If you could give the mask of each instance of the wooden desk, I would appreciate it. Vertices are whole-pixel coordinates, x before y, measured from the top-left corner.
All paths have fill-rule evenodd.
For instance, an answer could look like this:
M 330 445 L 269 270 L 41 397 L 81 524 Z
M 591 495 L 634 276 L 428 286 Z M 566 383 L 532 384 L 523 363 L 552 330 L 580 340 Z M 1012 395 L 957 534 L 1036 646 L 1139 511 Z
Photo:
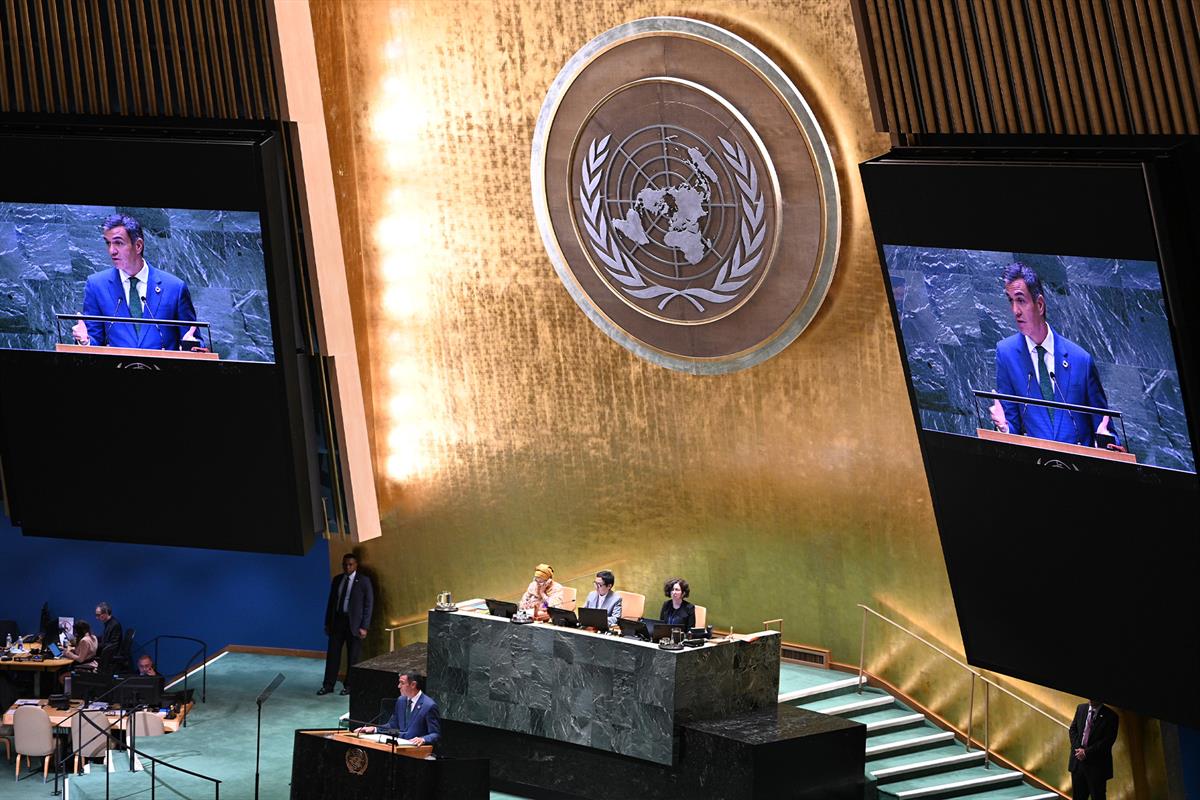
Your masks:
M 178 351 L 102 346 L 79 345 L 58 343 L 55 348 L 57 352 L 80 353 L 90 355 L 104 355 L 149 358 L 161 358 L 195 360 L 219 360 L 219 354 L 211 352 Z
M 70 666 L 74 664 L 72 660 L 64 658 L 51 658 L 39 661 L 32 660 L 31 656 L 39 651 L 40 645 L 29 644 L 29 655 L 10 661 L 0 661 L 0 671 L 34 671 L 34 692 L 35 696 L 41 696 L 41 677 L 43 672 L 56 671 L 65 666 Z
M 63 727 L 69 717 L 80 709 L 83 701 L 71 701 L 71 708 L 65 711 L 48 707 L 48 701 L 39 699 L 37 705 L 47 711 L 52 727 Z M 190 703 L 183 710 L 179 716 L 171 720 L 163 720 L 165 733 L 172 733 L 177 732 L 191 707 Z M 129 714 L 120 719 L 119 712 L 114 711 L 106 714 L 112 724 L 113 730 L 125 730 Z M 5 711 L 1 724 L 9 725 L 13 724 L 15 708 L 19 707 L 15 704 Z
M 1115 451 L 1094 447 L 1059 442 L 1030 436 L 1006 433 L 978 427 L 977 435 L 981 439 L 1059 452 L 1065 454 L 1083 456 L 1105 460 L 1129 463 L 1138 463 L 1134 453 Z

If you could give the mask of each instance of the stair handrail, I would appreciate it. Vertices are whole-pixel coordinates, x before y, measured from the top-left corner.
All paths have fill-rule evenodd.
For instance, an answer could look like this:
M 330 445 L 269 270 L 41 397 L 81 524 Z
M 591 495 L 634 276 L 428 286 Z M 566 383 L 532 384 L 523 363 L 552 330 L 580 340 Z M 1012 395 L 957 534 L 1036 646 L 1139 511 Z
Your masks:
M 989 769 L 991 760 L 990 741 L 990 695 L 989 688 L 995 688 L 1064 729 L 1069 730 L 1068 724 L 992 680 L 952 654 L 913 631 L 864 604 L 858 603 L 858 607 L 863 610 L 857 692 L 862 695 L 864 685 L 866 634 L 868 613 L 885 622 L 936 652 L 968 672 L 971 676 L 970 697 L 968 707 L 968 718 L 964 737 L 966 750 L 970 751 L 974 724 L 975 680 L 981 680 L 984 685 L 984 767 Z

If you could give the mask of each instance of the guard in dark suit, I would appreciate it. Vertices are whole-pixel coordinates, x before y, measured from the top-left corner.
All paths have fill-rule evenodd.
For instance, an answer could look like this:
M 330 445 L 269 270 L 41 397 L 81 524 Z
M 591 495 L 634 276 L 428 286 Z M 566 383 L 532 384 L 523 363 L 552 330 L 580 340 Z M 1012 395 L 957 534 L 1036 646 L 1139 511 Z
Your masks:
M 1071 750 L 1069 761 L 1069 769 L 1072 779 L 1072 797 L 1076 800 L 1106 800 L 1106 784 L 1113 774 L 1112 750 L 1117 737 L 1119 719 L 1117 713 L 1095 700 L 1078 706 L 1069 730 Z
M 362 641 L 367 634 L 372 616 L 374 597 L 370 578 L 358 571 L 358 559 L 352 554 L 345 554 L 342 561 L 343 574 L 332 579 L 325 617 L 325 631 L 328 637 L 328 645 L 326 667 L 322 686 L 316 694 L 323 695 L 332 692 L 337 676 L 343 647 L 347 650 L 347 682 L 350 667 L 359 660 Z M 341 695 L 349 694 L 349 685 L 344 680 Z

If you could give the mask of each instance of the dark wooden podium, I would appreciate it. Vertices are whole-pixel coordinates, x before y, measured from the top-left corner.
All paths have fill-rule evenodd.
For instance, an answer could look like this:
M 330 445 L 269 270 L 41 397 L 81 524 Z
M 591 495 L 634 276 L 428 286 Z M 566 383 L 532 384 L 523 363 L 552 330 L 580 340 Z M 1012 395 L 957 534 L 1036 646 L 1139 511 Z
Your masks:
M 449 800 L 453 798 L 486 800 L 489 796 L 489 765 L 487 759 L 427 759 L 433 749 L 429 746 L 396 748 L 367 739 L 361 739 L 340 730 L 295 730 L 291 792 L 291 800 L 359 800 L 371 797 L 400 798 L 404 800 Z

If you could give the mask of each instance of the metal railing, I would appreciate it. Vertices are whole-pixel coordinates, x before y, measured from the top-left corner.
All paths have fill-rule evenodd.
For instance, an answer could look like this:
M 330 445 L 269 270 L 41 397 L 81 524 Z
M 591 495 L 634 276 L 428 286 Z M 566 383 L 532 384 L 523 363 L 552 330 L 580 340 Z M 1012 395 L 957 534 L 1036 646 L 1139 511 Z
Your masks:
M 155 669 L 162 674 L 159 662 L 159 649 L 158 645 L 160 640 L 176 640 L 193 642 L 201 646 L 196 653 L 189 657 L 182 671 L 183 688 L 185 693 L 188 689 L 188 677 L 196 660 L 199 656 L 202 675 L 201 702 L 206 702 L 207 676 L 206 672 L 208 659 L 206 642 L 193 637 L 166 634 L 157 636 L 135 648 L 145 653 L 151 644 L 155 647 L 153 657 Z
M 983 734 L 984 768 L 989 768 L 991 759 L 990 738 L 990 690 L 994 689 L 1010 697 L 1065 730 L 1070 729 L 1067 724 L 992 680 L 953 655 L 914 632 L 865 605 L 857 604 L 863 611 L 863 617 L 860 643 L 859 676 L 858 693 L 862 694 L 864 686 L 866 643 L 868 614 L 872 615 L 936 652 L 965 671 L 970 675 L 970 683 L 967 719 L 964 736 L 964 742 L 967 752 L 971 750 L 973 734 L 976 681 L 983 682 L 984 711 Z

